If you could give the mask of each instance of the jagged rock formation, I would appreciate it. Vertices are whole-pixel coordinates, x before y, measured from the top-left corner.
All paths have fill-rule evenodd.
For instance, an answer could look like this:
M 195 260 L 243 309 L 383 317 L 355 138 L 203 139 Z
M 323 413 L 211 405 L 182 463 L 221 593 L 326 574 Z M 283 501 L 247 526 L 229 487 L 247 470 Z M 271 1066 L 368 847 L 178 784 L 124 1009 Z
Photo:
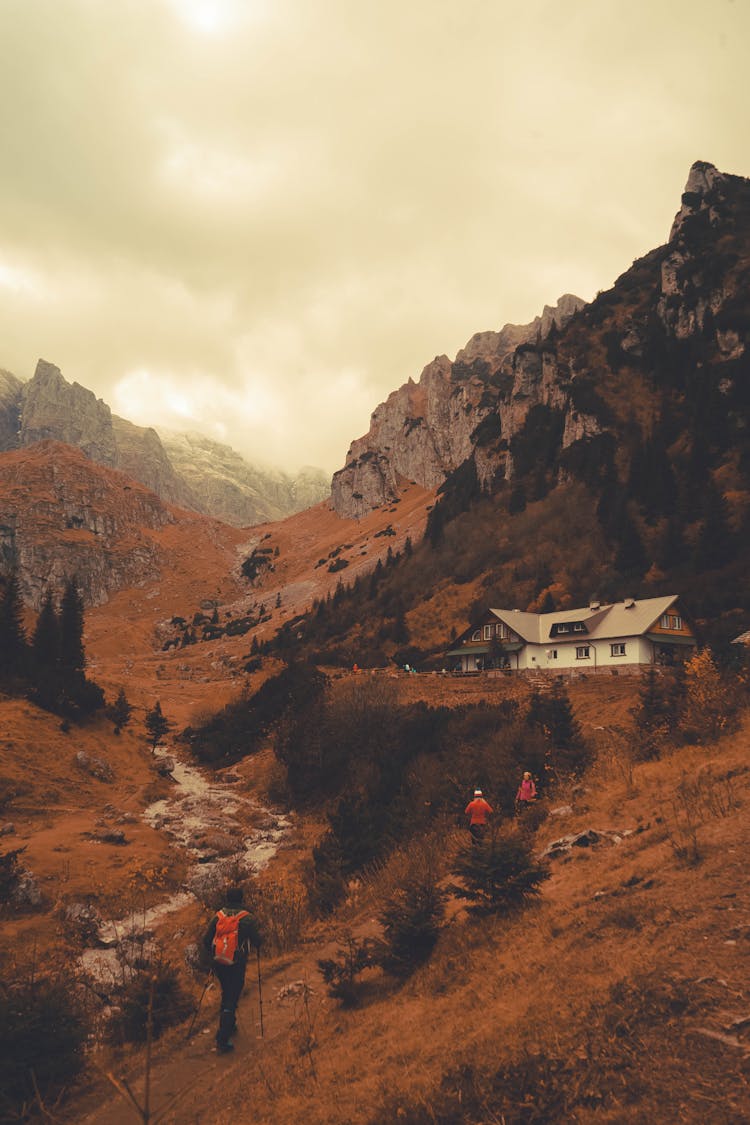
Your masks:
M 113 414 L 112 419 L 117 451 L 116 467 L 153 490 L 162 500 L 208 514 L 214 514 L 202 506 L 186 481 L 172 463 L 155 429 L 140 427 Z
M 117 451 L 110 408 L 90 391 L 76 383 L 69 384 L 56 366 L 40 359 L 33 379 L 24 385 L 21 392 L 19 446 L 28 446 L 47 439 L 55 440 L 79 447 L 90 459 L 111 467 L 116 467 Z
M 169 453 L 156 430 L 137 426 L 113 414 L 107 404 L 77 383 L 68 383 L 55 365 L 39 359 L 34 377 L 25 384 L 8 372 L 0 372 L 0 452 L 27 447 L 44 440 L 60 441 L 81 449 L 92 461 L 121 470 L 154 491 L 162 500 L 242 526 L 281 518 L 327 497 L 329 489 L 326 478 L 320 470 L 306 469 L 295 477 L 282 472 L 253 467 L 231 448 L 195 435 L 170 435 L 166 440 Z
M 658 384 L 668 393 L 684 394 L 686 379 L 698 381 L 719 429 L 722 411 L 730 420 L 741 411 L 747 376 L 747 293 L 750 228 L 750 182 L 701 161 L 693 164 L 668 243 L 643 257 L 588 306 L 568 295 L 529 326 L 475 335 L 452 364 L 443 356 L 425 369 L 418 385 L 411 382 L 392 394 L 373 414 L 369 433 L 352 444 L 345 467 L 333 476 L 333 503 L 339 515 L 358 518 L 397 495 L 401 477 L 412 479 L 427 487 L 441 486 L 460 466 L 468 466 L 480 490 L 493 491 L 504 482 L 526 478 L 531 496 L 542 496 L 553 483 L 575 477 L 591 481 L 619 475 L 615 463 L 626 456 L 616 422 L 633 424 L 634 379 L 651 429 L 659 425 L 660 412 L 671 410 L 647 389 Z
M 242 526 L 276 520 L 315 504 L 329 494 L 329 482 L 321 470 L 306 468 L 294 477 L 279 470 L 261 469 L 248 463 L 233 448 L 196 433 L 176 433 L 160 430 L 161 441 L 176 471 L 189 488 L 194 498 L 193 507 L 237 526 Z
M 506 325 L 501 331 L 476 333 L 452 363 L 446 356 L 438 357 L 424 369 L 417 385 L 411 379 L 373 412 L 369 433 L 351 444 L 345 466 L 332 477 L 332 497 L 335 510 L 344 517 L 361 518 L 374 508 L 396 498 L 401 477 L 429 488 L 437 487 L 472 454 L 494 428 L 480 426 L 490 415 L 499 416 L 500 431 L 507 437 L 519 428 L 532 405 L 555 398 L 552 372 L 538 345 L 563 327 L 585 302 L 569 293 L 526 326 Z M 485 483 L 495 476 L 496 467 L 480 455 L 478 467 Z M 499 403 L 508 408 L 499 415 Z M 521 351 L 528 344 L 532 351 Z

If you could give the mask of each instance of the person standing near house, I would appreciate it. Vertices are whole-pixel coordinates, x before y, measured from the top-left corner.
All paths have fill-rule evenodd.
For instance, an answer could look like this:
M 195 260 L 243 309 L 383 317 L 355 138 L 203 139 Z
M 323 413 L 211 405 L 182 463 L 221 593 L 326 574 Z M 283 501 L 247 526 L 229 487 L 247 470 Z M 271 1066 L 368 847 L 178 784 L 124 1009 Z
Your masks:
M 535 783 L 530 772 L 525 771 L 516 795 L 516 812 L 520 813 L 537 799 L 537 792 Z
M 204 946 L 212 957 L 212 970 L 221 987 L 221 999 L 216 1042 L 217 1052 L 224 1053 L 234 1050 L 231 1036 L 236 1030 L 236 1010 L 244 985 L 248 953 L 250 943 L 259 951 L 262 940 L 256 921 L 243 906 L 243 892 L 241 887 L 229 887 L 225 897 L 226 904 L 214 916 L 204 936 Z
M 469 818 L 469 829 L 474 843 L 479 843 L 486 832 L 488 821 L 494 810 L 484 798 L 482 790 L 477 788 L 474 792 L 473 798 L 466 807 L 465 813 Z

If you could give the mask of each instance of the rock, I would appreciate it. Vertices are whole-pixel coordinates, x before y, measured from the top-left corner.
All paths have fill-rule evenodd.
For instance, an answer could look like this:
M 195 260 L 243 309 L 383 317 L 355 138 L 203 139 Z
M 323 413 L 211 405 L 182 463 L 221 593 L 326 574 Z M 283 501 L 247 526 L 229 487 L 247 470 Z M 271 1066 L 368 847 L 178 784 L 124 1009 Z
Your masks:
M 563 805 L 551 810 L 549 814 L 552 817 L 565 817 L 573 815 L 573 807 L 570 805 Z
M 6 822 L 0 826 L 0 836 L 14 835 L 16 831 L 14 823 L 10 822 Z
M 283 986 L 276 994 L 276 1000 L 281 1001 L 293 998 L 313 995 L 314 991 L 305 981 L 300 979 L 289 983 Z
M 570 852 L 575 847 L 584 848 L 591 847 L 603 842 L 612 845 L 620 843 L 626 837 L 635 833 L 631 828 L 617 831 L 609 829 L 597 829 L 589 828 L 580 832 L 571 834 L 563 837 L 550 843 L 541 854 L 541 858 L 557 858 Z
M 155 768 L 158 775 L 171 778 L 176 765 L 175 761 L 172 757 L 166 756 L 158 759 Z
M 91 757 L 85 751 L 81 750 L 75 754 L 75 764 L 81 769 L 98 780 L 109 783 L 113 781 L 114 773 L 109 763 L 98 757 Z

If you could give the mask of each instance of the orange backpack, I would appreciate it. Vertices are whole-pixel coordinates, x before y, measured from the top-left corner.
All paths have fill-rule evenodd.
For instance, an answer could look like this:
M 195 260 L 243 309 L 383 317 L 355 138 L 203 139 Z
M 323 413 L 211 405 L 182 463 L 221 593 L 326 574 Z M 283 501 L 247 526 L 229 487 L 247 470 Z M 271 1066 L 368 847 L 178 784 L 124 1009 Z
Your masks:
M 235 914 L 227 915 L 221 909 L 217 913 L 217 920 L 215 934 L 213 941 L 213 959 L 220 964 L 234 964 L 238 946 L 239 923 L 242 918 L 248 916 L 249 911 L 240 911 Z

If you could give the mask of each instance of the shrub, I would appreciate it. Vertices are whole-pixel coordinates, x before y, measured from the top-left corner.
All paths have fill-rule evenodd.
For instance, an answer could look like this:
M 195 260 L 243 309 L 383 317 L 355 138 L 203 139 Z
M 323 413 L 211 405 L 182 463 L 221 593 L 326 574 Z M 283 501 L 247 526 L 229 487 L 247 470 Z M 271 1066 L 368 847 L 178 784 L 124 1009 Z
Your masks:
M 348 1008 L 356 1006 L 360 1002 L 362 983 L 358 978 L 363 971 L 375 964 L 374 944 L 369 938 L 359 942 L 349 934 L 344 940 L 344 946 L 337 949 L 335 958 L 318 960 L 318 967 L 332 997 L 341 1001 L 342 1006 Z
M 397 977 L 407 977 L 421 964 L 428 959 L 436 943 L 445 910 L 444 893 L 439 886 L 434 871 L 427 870 L 420 875 L 414 875 L 403 887 L 398 889 L 382 911 L 380 918 L 384 931 L 384 938 L 379 944 L 377 960 L 386 971 Z
M 176 969 L 165 962 L 161 956 L 157 956 L 153 961 L 131 971 L 129 977 L 121 987 L 117 999 L 118 1007 L 110 1023 L 110 1034 L 115 1041 L 131 1043 L 145 1042 L 148 1035 L 149 1014 L 153 1038 L 158 1038 L 167 1028 L 183 1021 L 189 1015 L 192 1008 L 192 1000 L 182 988 Z
M 73 982 L 62 978 L 44 978 L 25 983 L 0 981 L 0 1120 L 26 1120 L 24 1109 L 35 1097 L 34 1082 L 43 1097 L 56 1096 L 82 1067 L 88 1029 L 86 1017 Z
M 454 862 L 453 873 L 463 881 L 451 888 L 458 897 L 469 900 L 472 904 L 468 909 L 474 913 L 504 913 L 523 905 L 540 892 L 540 883 L 550 876 L 548 869 L 534 860 L 530 841 L 525 835 L 504 833 L 495 830 L 480 841 L 468 844 L 459 852 Z

